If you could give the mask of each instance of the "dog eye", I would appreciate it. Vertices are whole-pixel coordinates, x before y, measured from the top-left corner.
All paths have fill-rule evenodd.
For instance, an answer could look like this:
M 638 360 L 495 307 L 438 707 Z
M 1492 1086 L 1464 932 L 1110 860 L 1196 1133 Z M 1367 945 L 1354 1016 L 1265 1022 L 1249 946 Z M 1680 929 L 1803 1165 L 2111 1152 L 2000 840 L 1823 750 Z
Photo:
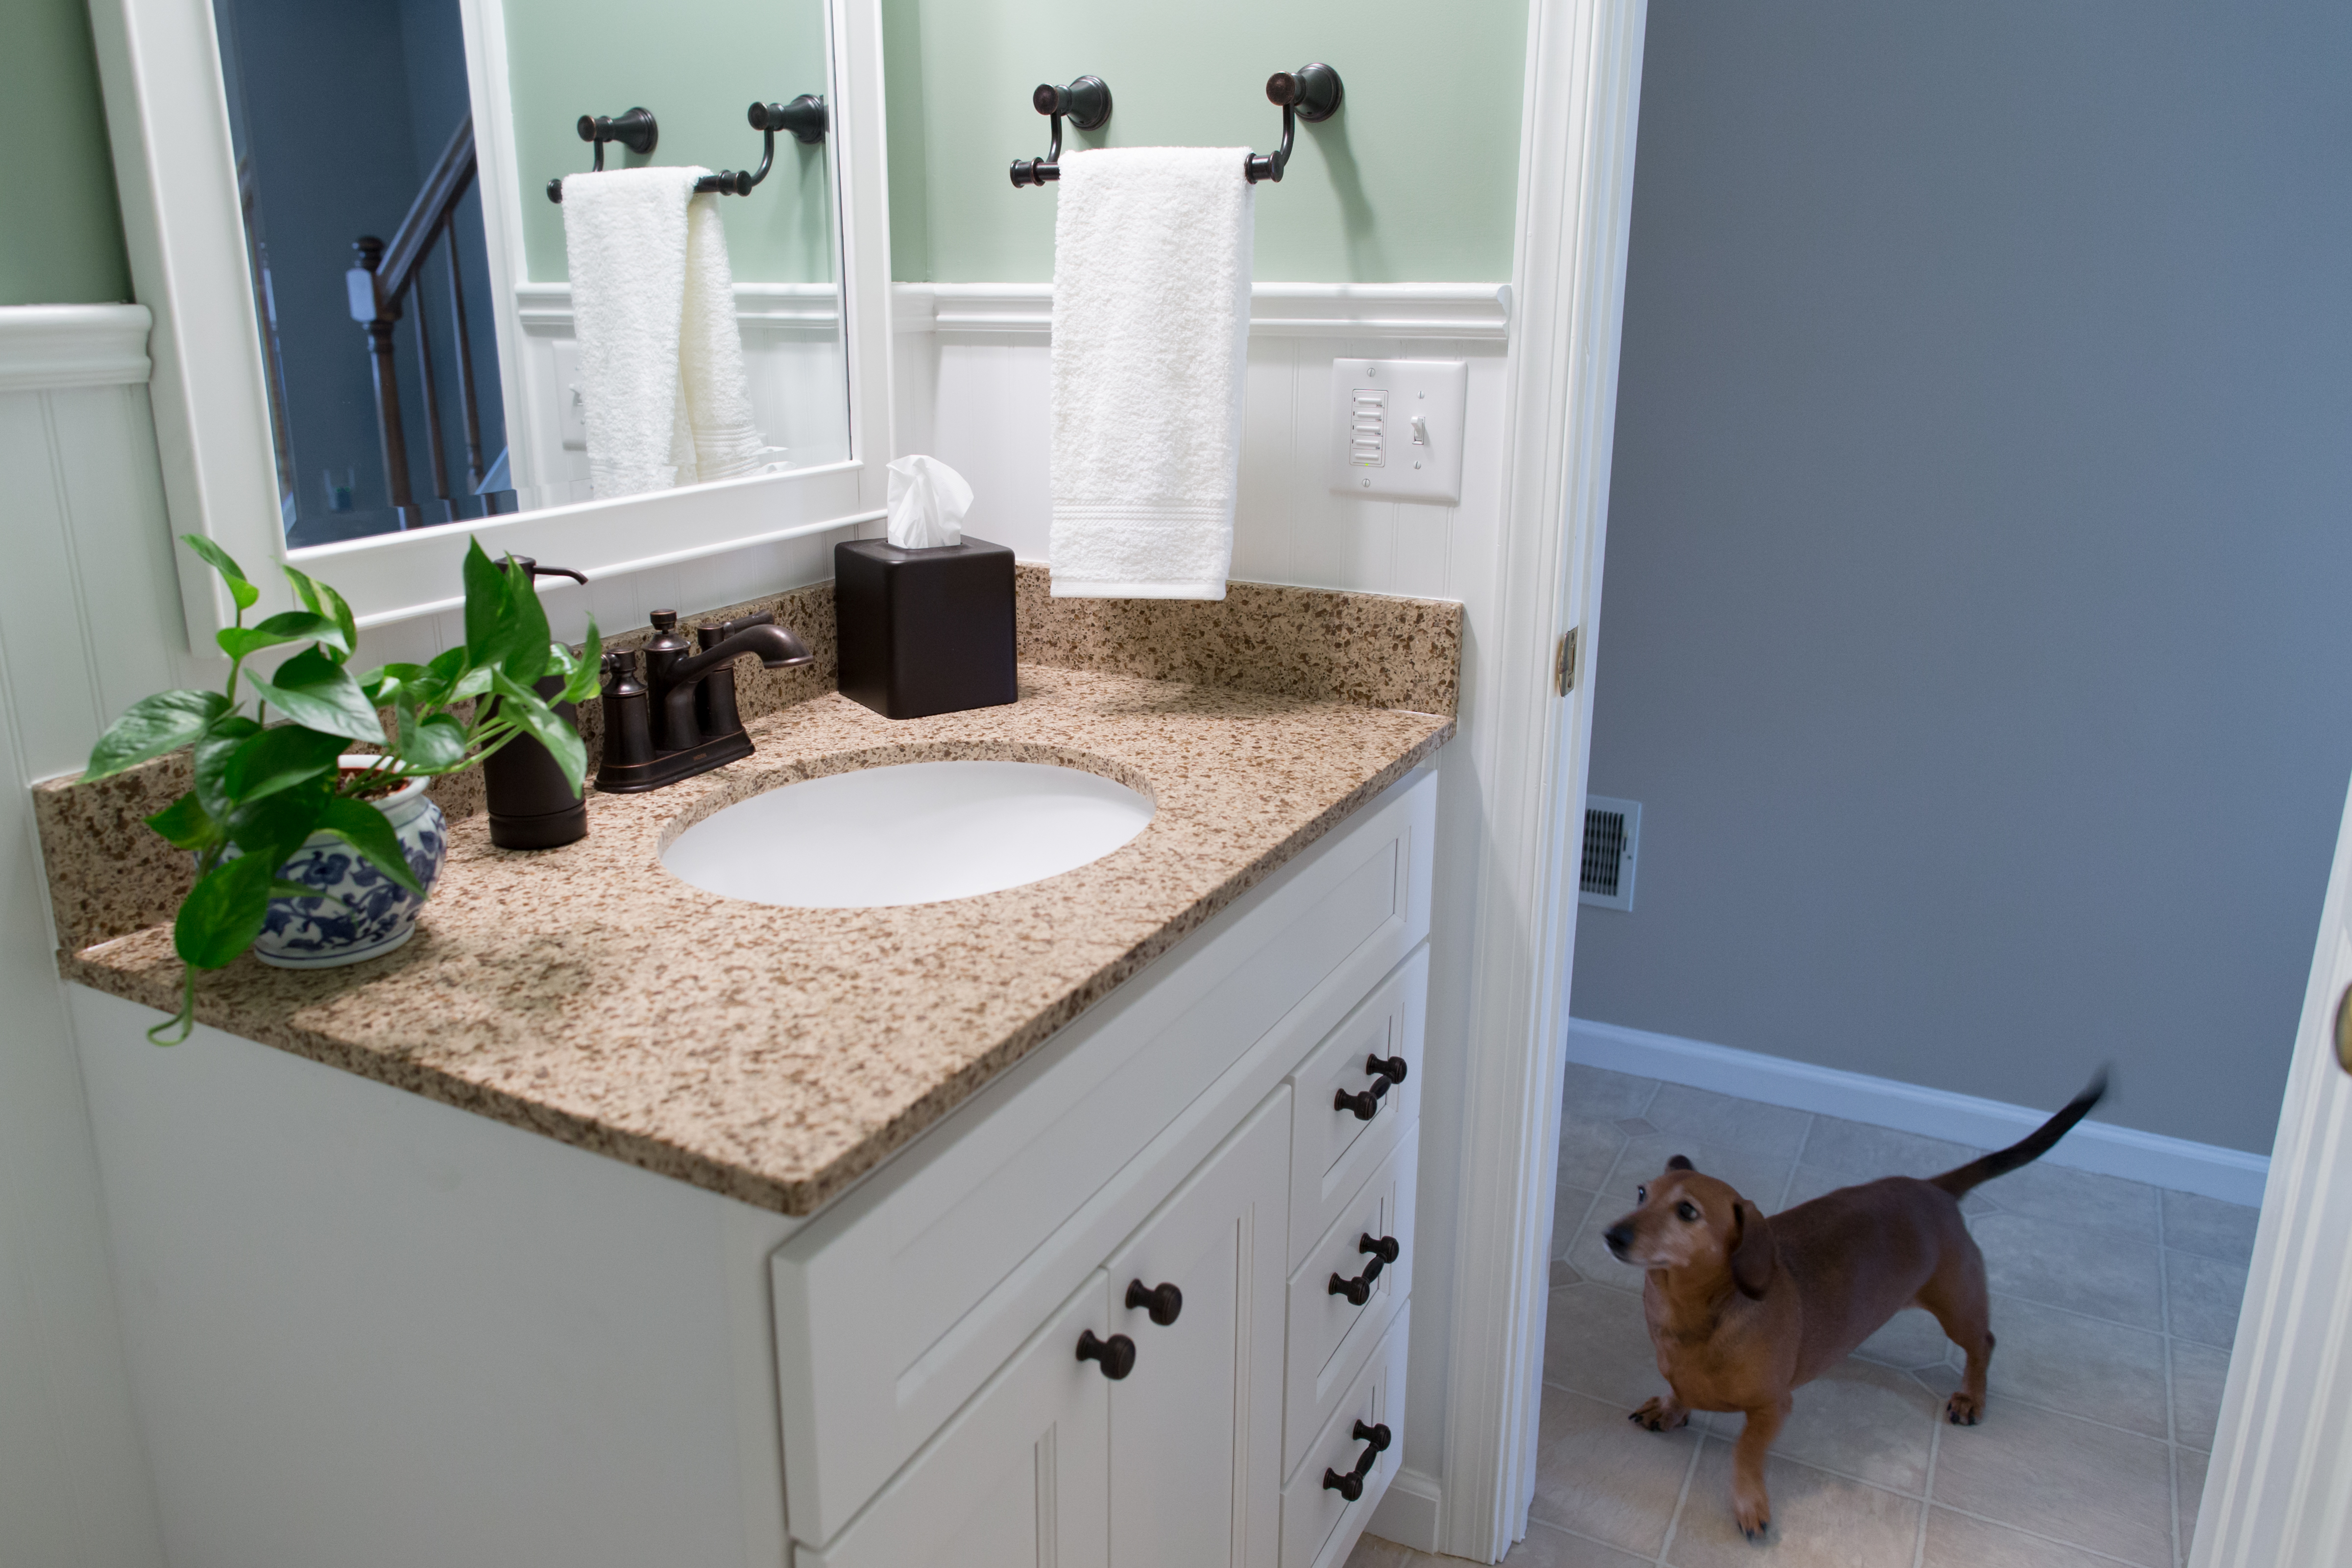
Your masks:
M 1646 1185 L 1637 1186 L 1636 1195 L 1638 1202 L 1646 1202 L 1647 1195 Z
M 1699 1212 L 1694 1205 L 1686 1201 L 1677 1205 L 1675 1211 L 1678 1218 L 1685 1222 L 1696 1222 L 1700 1217 Z

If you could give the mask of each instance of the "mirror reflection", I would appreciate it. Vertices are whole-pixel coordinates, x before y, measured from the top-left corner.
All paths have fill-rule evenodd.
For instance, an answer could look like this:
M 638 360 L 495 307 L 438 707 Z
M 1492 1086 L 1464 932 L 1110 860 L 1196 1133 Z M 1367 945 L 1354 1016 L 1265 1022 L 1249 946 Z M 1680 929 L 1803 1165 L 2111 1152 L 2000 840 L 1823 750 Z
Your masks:
M 264 362 L 283 528 L 290 548 L 845 460 L 849 445 L 824 0 L 703 0 L 656 13 L 608 0 L 214 0 Z M 486 213 L 485 191 L 514 193 Z

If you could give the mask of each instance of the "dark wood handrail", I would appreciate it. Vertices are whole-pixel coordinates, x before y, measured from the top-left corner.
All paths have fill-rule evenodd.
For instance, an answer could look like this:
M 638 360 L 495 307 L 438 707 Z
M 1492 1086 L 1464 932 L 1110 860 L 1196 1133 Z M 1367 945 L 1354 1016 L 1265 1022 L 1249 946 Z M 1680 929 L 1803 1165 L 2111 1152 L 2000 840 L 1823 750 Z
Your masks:
M 436 242 L 445 241 L 462 421 L 466 443 L 467 493 L 478 493 L 484 476 L 474 378 L 454 214 L 476 178 L 477 158 L 470 113 L 462 119 L 389 243 L 368 235 L 354 242 L 357 264 L 348 275 L 352 313 L 368 335 L 388 500 L 403 512 L 404 528 L 415 503 L 393 356 L 394 329 L 407 309 L 415 312 L 419 372 L 434 495 L 451 499 L 436 378 L 419 274 Z
M 395 302 L 408 291 L 423 258 L 475 178 L 477 164 L 472 122 L 469 112 L 462 120 L 425 179 L 408 213 L 386 246 L 379 276 L 384 296 Z

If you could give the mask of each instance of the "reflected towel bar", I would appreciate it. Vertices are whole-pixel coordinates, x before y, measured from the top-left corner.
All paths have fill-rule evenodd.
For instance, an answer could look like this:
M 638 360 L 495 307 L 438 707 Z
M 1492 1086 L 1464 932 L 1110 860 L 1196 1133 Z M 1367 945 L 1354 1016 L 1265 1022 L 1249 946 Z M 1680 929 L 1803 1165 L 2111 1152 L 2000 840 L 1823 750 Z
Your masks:
M 804 145 L 822 143 L 829 127 L 828 110 L 822 96 L 803 94 L 786 103 L 753 102 L 746 113 L 749 125 L 763 133 L 763 153 L 756 172 L 721 171 L 697 180 L 695 192 L 746 195 L 767 176 L 772 164 L 775 135 L 779 130 L 789 131 Z M 595 146 L 592 172 L 603 172 L 605 143 L 616 141 L 640 155 L 651 152 L 658 142 L 658 127 L 654 114 L 639 106 L 617 117 L 582 116 L 575 126 L 580 139 Z M 562 180 L 551 178 L 546 188 L 549 201 L 561 204 Z

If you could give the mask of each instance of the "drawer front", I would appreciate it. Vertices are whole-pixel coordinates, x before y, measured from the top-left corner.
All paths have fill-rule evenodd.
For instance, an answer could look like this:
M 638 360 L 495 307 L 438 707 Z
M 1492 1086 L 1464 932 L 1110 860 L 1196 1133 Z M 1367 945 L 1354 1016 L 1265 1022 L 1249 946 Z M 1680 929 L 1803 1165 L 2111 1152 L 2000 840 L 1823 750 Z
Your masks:
M 1305 1460 L 1283 1491 L 1281 1568 L 1337 1568 L 1345 1562 L 1401 1464 L 1405 1403 L 1410 1305 L 1398 1315 L 1368 1364 L 1348 1387 L 1340 1404 L 1310 1447 Z M 1355 1435 L 1359 1421 L 1368 1427 L 1386 1425 L 1390 1441 L 1363 1475 L 1360 1494 L 1352 1501 L 1326 1483 L 1330 1478 L 1354 1474 L 1368 1445 Z
M 1416 1120 L 1421 1089 L 1430 957 L 1425 942 L 1341 1023 L 1295 1074 L 1291 1240 L 1293 1268 L 1327 1230 Z M 1400 1059 L 1407 1069 L 1402 1083 L 1371 1067 Z
M 1427 935 L 1435 779 L 1409 779 L 1102 1002 L 796 1234 L 771 1260 L 789 1526 L 796 1541 L 823 1544 L 1025 1339 L 1033 1330 Z
M 1339 1215 L 1289 1280 L 1286 1329 L 1284 1472 L 1287 1477 L 1297 1466 L 1410 1294 L 1418 1141 L 1417 1123 Z M 1363 1249 L 1363 1240 L 1395 1241 L 1395 1262 L 1381 1261 L 1374 1280 L 1362 1284 L 1364 1275 L 1379 1256 Z M 1367 1298 L 1360 1304 L 1331 1290 L 1335 1279 L 1344 1284 L 1361 1284 Z

